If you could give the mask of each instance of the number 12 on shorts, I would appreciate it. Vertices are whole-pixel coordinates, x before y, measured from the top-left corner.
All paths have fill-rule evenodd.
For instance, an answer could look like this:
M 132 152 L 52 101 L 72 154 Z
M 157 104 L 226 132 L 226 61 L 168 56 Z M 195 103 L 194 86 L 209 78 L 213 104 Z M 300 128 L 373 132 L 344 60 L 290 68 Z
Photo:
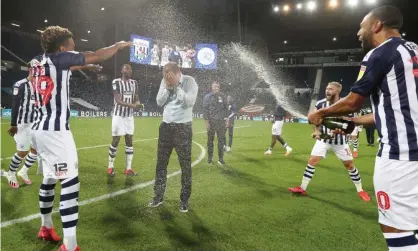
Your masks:
M 66 174 L 68 170 L 67 166 L 68 167 L 67 163 L 58 163 L 54 165 L 55 170 L 55 174 L 57 177 L 61 176 L 66 175 Z

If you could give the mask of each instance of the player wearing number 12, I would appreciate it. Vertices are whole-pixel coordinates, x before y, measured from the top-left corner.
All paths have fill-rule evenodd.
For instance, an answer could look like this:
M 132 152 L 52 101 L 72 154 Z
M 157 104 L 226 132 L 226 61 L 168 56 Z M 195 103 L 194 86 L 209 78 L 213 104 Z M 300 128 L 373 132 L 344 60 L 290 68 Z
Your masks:
M 328 150 L 332 149 L 336 155 L 343 163 L 348 170 L 350 176 L 355 186 L 359 196 L 365 201 L 370 201 L 369 195 L 362 188 L 362 184 L 360 174 L 357 168 L 354 165 L 353 158 L 345 135 L 336 135 L 328 139 L 320 139 L 320 135 L 331 134 L 330 130 L 324 126 L 315 126 L 315 131 L 313 135 L 316 140 L 316 142 L 312 150 L 310 159 L 309 159 L 303 176 L 301 185 L 293 188 L 289 188 L 289 192 L 305 195 L 307 187 L 313 177 L 315 172 L 315 168 L 320 162 L 321 158 L 325 158 Z M 330 82 L 326 89 L 326 98 L 317 102 L 316 106 L 316 110 L 331 106 L 340 99 L 339 93 L 340 94 L 342 86 L 337 82 Z
M 39 202 L 42 224 L 37 238 L 56 242 L 61 240 L 54 229 L 52 221 L 52 210 L 54 202 L 54 192 L 58 179 L 62 186 L 59 206 L 64 235 L 63 245 L 57 250 L 66 251 L 80 250 L 76 237 L 76 228 L 78 220 L 78 201 L 80 184 L 78 177 L 78 158 L 75 143 L 69 125 L 70 112 L 69 91 L 69 80 L 71 76 L 71 71 L 90 63 L 99 63 L 113 56 L 118 50 L 130 46 L 131 42 L 119 42 L 112 46 L 94 52 L 82 53 L 74 51 L 75 46 L 72 33 L 68 29 L 57 26 L 50 26 L 41 33 L 41 43 L 44 53 L 30 61 L 30 71 L 35 99 L 34 104 L 36 113 L 32 129 L 32 145 L 37 152 L 40 159 L 40 168 L 44 176 L 39 193 Z

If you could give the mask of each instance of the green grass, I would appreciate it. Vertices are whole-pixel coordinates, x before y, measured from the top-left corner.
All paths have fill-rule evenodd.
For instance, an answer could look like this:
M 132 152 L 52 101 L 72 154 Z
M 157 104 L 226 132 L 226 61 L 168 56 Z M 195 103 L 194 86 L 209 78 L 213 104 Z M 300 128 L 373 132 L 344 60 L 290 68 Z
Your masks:
M 180 176 L 169 178 L 164 207 L 150 210 L 146 207 L 153 194 L 152 186 L 80 207 L 77 237 L 82 250 L 279 250 L 287 251 L 324 250 L 364 250 L 370 251 L 385 250 L 386 246 L 377 222 L 377 211 L 374 195 L 371 202 L 365 203 L 358 196 L 346 170 L 332 153 L 318 165 L 306 197 L 294 196 L 288 193 L 287 187 L 299 185 L 314 141 L 310 138 L 311 128 L 306 124 L 285 124 L 283 131 L 284 138 L 295 149 L 291 157 L 284 157 L 284 150 L 278 142 L 272 156 L 262 155 L 270 143 L 271 123 L 265 122 L 237 121 L 236 126 L 249 126 L 235 130 L 233 152 L 225 156 L 227 167 L 206 164 L 206 157 L 193 168 L 193 188 L 189 213 L 183 214 L 178 211 Z M 112 184 L 107 177 L 108 147 L 78 150 L 81 188 L 80 201 L 123 189 L 154 179 L 156 158 L 157 137 L 160 118 L 142 118 L 135 121 L 135 140 L 153 139 L 135 142 L 133 168 L 141 174 L 129 180 L 123 175 L 124 161 L 124 141 L 119 145 L 115 166 L 117 176 Z M 11 190 L 3 178 L 1 186 L 1 212 L 2 222 L 38 213 L 38 192 L 41 176 L 35 175 L 36 165 L 29 171 L 34 182 L 31 186 L 22 185 L 18 190 Z M 1 229 L 2 250 L 55 250 L 59 246 L 35 239 L 41 223 L 39 218 L 31 221 L 12 225 Z M 71 125 L 77 148 L 110 144 L 111 118 L 98 119 L 73 119 Z M 363 134 L 360 139 L 360 156 L 355 162 L 361 174 L 365 190 L 373 194 L 372 177 L 376 148 L 366 147 Z M 15 149 L 13 139 L 7 135 L 7 124 L 2 124 L 1 158 L 13 156 Z M 194 135 L 193 140 L 206 147 L 206 134 L 199 133 Z M 195 120 L 192 127 L 195 133 L 204 131 L 204 121 Z M 169 167 L 169 173 L 179 170 L 177 159 L 173 154 Z M 58 234 L 63 234 L 58 213 L 53 216 Z M 201 153 L 200 148 L 194 143 L 192 157 L 195 161 Z M 9 160 L 2 160 L 2 169 L 8 170 Z M 60 197 L 56 196 L 55 208 Z

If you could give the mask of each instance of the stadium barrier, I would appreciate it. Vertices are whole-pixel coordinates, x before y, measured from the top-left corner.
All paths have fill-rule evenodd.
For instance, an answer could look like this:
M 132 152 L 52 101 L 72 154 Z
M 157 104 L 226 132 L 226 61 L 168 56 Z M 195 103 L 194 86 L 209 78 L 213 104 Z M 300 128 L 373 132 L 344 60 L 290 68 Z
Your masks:
M 102 117 L 112 117 L 112 111 L 97 111 L 71 110 L 70 114 L 72 118 L 73 117 L 85 118 Z M 238 115 L 234 117 L 237 120 L 260 121 L 267 121 L 274 122 L 274 117 L 270 115 L 259 115 L 255 116 L 247 115 Z M 133 114 L 136 117 L 162 117 L 162 112 L 148 111 L 138 111 Z M 307 123 L 309 122 L 305 119 L 290 116 L 284 118 L 284 122 L 289 123 Z M 2 114 L 1 112 L 3 118 L 11 118 L 11 109 L 2 109 Z M 203 114 L 199 113 L 193 113 L 193 118 L 203 119 Z

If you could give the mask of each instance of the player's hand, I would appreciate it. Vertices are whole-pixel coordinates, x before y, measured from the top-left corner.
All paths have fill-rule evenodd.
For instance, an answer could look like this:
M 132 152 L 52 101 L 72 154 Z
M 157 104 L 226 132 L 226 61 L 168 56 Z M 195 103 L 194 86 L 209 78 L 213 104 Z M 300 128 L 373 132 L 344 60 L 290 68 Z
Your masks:
M 138 100 L 137 102 L 136 102 L 132 104 L 131 103 L 131 108 L 134 108 L 135 109 L 139 107 L 140 103 Z
M 9 135 L 13 137 L 18 131 L 18 130 L 17 126 L 10 126 L 8 130 Z
M 320 137 L 321 133 L 319 131 L 315 131 L 312 135 L 312 138 L 316 140 L 320 139 Z
M 345 132 L 343 130 L 339 129 L 334 129 L 336 130 L 332 130 L 331 133 L 335 134 L 333 135 L 339 135 L 337 134 L 341 135 L 345 135 Z M 348 135 L 351 136 L 351 135 L 352 134 Z
M 226 121 L 226 128 L 229 128 L 230 126 L 230 122 L 228 118 Z
M 88 69 L 91 71 L 96 73 L 101 71 L 103 68 L 102 66 L 98 65 L 96 65 L 92 64 L 91 66 L 90 64 Z
M 316 125 L 320 125 L 322 123 L 323 119 L 323 115 L 321 109 L 319 110 L 314 111 L 309 114 L 308 115 L 308 119 L 310 123 L 311 124 Z
M 124 48 L 127 47 L 133 46 L 135 44 L 132 42 L 121 41 L 119 42 L 118 42 L 115 44 L 119 50 Z
M 173 90 L 177 87 L 179 83 L 176 81 L 175 80 L 175 74 L 172 72 L 170 72 L 164 75 L 164 80 L 165 86 L 167 90 Z
M 210 125 L 209 121 L 206 121 L 206 128 L 208 132 L 210 129 Z

